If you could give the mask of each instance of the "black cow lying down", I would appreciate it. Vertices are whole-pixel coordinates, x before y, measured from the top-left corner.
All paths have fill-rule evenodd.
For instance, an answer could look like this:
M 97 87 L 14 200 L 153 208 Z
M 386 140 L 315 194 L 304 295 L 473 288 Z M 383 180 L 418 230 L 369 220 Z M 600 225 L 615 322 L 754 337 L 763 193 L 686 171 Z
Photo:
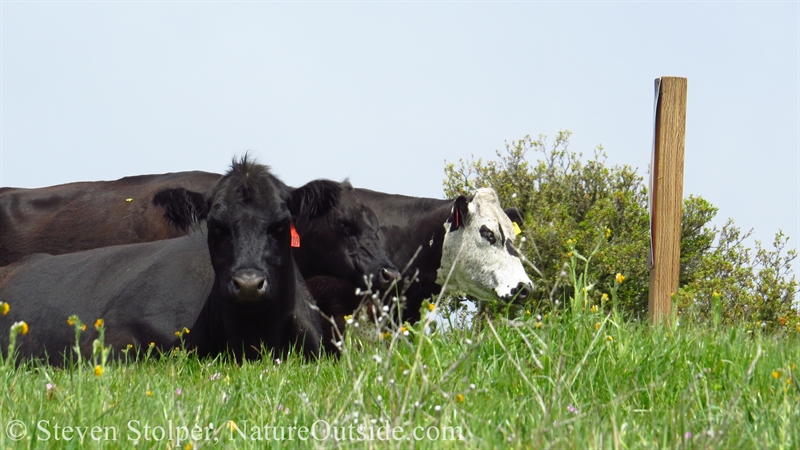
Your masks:
M 128 345 L 147 346 L 151 342 L 164 351 L 178 345 L 175 332 L 187 326 L 191 332 L 183 337 L 187 346 L 205 357 L 230 350 L 236 358 L 257 358 L 262 344 L 276 355 L 284 353 L 292 346 L 300 346 L 307 357 L 319 354 L 320 326 L 318 315 L 312 310 L 313 302 L 300 275 L 291 250 L 291 229 L 293 219 L 298 230 L 308 230 L 300 246 L 325 269 L 326 261 L 333 267 L 328 273 L 337 272 L 354 283 L 362 278 L 363 265 L 372 273 L 397 271 L 386 259 L 375 232 L 374 215 L 346 194 L 346 186 L 323 180 L 315 181 L 293 191 L 272 175 L 266 167 L 244 159 L 233 164 L 231 169 L 205 196 L 181 189 L 160 193 L 158 201 L 167 208 L 168 215 L 179 227 L 206 219 L 208 234 L 196 232 L 184 237 L 147 243 L 116 246 L 57 256 L 33 255 L 0 270 L 0 300 L 10 303 L 11 313 L 0 321 L 0 346 L 6 346 L 10 324 L 24 319 L 30 326 L 29 334 L 17 340 L 20 356 L 46 359 L 57 366 L 64 363 L 64 352 L 74 344 L 74 334 L 66 319 L 74 313 L 87 322 L 103 317 L 106 328 L 106 344 L 119 351 Z M 312 248 L 315 233 L 331 232 L 330 222 L 348 223 L 344 239 L 336 231 L 329 235 L 328 245 Z M 82 352 L 88 357 L 95 334 L 90 330 L 81 341 Z M 345 211 L 358 212 L 345 217 Z

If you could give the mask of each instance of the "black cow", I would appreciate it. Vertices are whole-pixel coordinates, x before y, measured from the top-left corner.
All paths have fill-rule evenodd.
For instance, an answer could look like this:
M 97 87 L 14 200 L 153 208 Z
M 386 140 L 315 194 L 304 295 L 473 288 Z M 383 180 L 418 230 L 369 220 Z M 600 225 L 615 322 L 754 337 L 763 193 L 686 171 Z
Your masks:
M 119 350 L 130 344 L 145 346 L 152 342 L 162 350 L 176 346 L 175 331 L 188 327 L 185 343 L 202 355 L 215 355 L 229 348 L 237 358 L 256 358 L 261 343 L 278 354 L 299 341 L 307 355 L 318 354 L 320 324 L 290 250 L 292 219 L 299 230 L 308 230 L 301 242 L 311 257 L 340 266 L 356 267 L 373 251 L 383 255 L 374 230 L 360 234 L 353 246 L 336 245 L 340 238 L 314 250 L 314 231 L 333 221 L 342 220 L 343 210 L 361 211 L 349 220 L 365 229 L 374 226 L 374 215 L 369 224 L 362 223 L 371 216 L 359 207 L 343 208 L 351 199 L 346 185 L 319 180 L 292 191 L 268 172 L 267 168 L 244 160 L 238 163 L 206 196 L 184 190 L 163 191 L 157 201 L 166 207 L 169 217 L 181 227 L 206 218 L 208 225 L 207 240 L 201 232 L 163 241 L 110 247 L 57 256 L 34 255 L 0 270 L 0 299 L 11 304 L 9 316 L 0 320 L 0 346 L 7 338 L 9 325 L 16 320 L 27 320 L 31 332 L 17 342 L 21 355 L 44 358 L 47 351 L 51 363 L 62 364 L 62 351 L 73 344 L 74 334 L 65 321 L 73 313 L 86 320 L 103 317 L 107 328 L 106 343 Z M 94 333 L 88 333 L 80 343 L 86 353 L 90 352 Z M 389 262 L 379 267 L 389 272 L 394 268 Z M 348 264 L 341 264 L 342 252 L 347 252 Z M 353 282 L 360 278 L 350 273 Z
M 170 196 L 184 195 L 196 202 L 220 179 L 221 174 L 193 171 L 128 177 L 113 181 L 81 182 L 34 189 L 0 188 L 0 266 L 7 265 L 29 254 L 42 253 L 57 255 L 108 246 L 152 241 L 184 236 L 190 228 L 185 220 L 164 221 L 165 214 L 177 220 L 174 211 L 165 211 Z M 307 196 L 296 201 L 312 202 L 305 208 L 301 205 L 292 205 L 298 211 L 313 210 L 315 200 L 324 205 L 335 204 L 335 211 L 325 216 L 325 221 L 299 221 L 297 232 L 304 237 L 304 245 L 294 249 L 294 256 L 304 277 L 328 275 L 365 287 L 363 275 L 373 278 L 373 282 L 382 285 L 389 283 L 400 274 L 388 261 L 383 250 L 373 238 L 378 228 L 377 218 L 356 197 L 352 186 L 345 180 L 338 190 L 326 185 L 324 190 L 306 188 Z M 327 247 L 324 262 L 309 254 L 308 248 L 320 253 Z M 331 198 L 319 197 L 327 192 Z
M 128 177 L 113 181 L 79 182 L 35 189 L 15 188 L 0 188 L 0 266 L 6 265 L 27 255 L 36 253 L 61 254 L 108 246 L 166 239 L 186 235 L 185 231 L 179 230 L 163 220 L 164 210 L 152 204 L 153 195 L 162 189 L 183 187 L 190 190 L 204 192 L 213 186 L 220 178 L 219 174 L 196 171 Z
M 522 300 L 529 295 L 531 284 L 513 243 L 516 234 L 510 216 L 521 223 L 520 212 L 515 209 L 503 210 L 494 191 L 488 188 L 478 189 L 472 198 L 460 197 L 454 200 L 444 200 L 387 194 L 364 189 L 356 189 L 356 195 L 375 212 L 380 224 L 379 236 L 391 260 L 401 269 L 411 264 L 405 274 L 414 280 L 405 293 L 407 299 L 401 319 L 416 323 L 420 318 L 420 310 L 423 300 L 440 293 L 445 283 L 448 289 L 467 294 L 479 300 L 499 299 L 503 301 Z M 306 281 L 321 310 L 336 317 L 341 325 L 341 315 L 350 314 L 358 306 L 361 299 L 355 292 L 355 288 L 341 281 L 325 277 L 315 277 Z

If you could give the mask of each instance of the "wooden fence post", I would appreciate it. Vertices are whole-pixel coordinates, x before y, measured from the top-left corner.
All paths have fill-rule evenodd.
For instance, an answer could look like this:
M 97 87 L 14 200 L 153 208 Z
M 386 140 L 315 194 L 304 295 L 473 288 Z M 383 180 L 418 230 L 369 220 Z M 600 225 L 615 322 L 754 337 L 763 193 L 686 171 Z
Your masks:
M 687 79 L 680 77 L 663 77 L 655 80 L 656 88 L 655 123 L 653 152 L 650 170 L 650 207 L 651 243 L 649 259 L 650 267 L 648 313 L 651 323 L 657 323 L 669 318 L 672 311 L 672 297 L 678 286 L 680 266 L 680 249 L 682 208 L 687 89 Z

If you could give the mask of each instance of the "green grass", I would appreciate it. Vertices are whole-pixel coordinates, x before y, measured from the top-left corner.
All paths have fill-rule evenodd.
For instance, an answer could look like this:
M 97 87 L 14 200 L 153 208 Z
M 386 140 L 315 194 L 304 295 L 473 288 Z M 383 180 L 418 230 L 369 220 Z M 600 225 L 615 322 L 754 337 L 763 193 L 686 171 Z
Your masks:
M 278 363 L 270 360 L 235 365 L 221 360 L 201 360 L 183 351 L 131 363 L 109 361 L 97 377 L 94 364 L 86 362 L 79 368 L 59 369 L 28 363 L 0 370 L 0 448 L 132 448 L 186 448 L 263 448 L 269 431 L 271 448 L 321 447 L 470 448 L 799 448 L 800 440 L 800 391 L 794 369 L 800 358 L 799 333 L 763 337 L 742 328 L 713 330 L 682 325 L 657 327 L 614 320 L 614 315 L 579 311 L 541 318 L 526 313 L 521 320 L 484 321 L 479 328 L 426 335 L 419 333 L 425 323 L 409 328 L 407 336 L 399 329 L 379 342 L 362 342 L 348 336 L 343 357 L 308 364 L 295 354 Z M 310 427 L 321 420 L 355 440 L 300 441 L 296 427 Z M 386 425 L 404 436 L 400 441 L 378 440 Z M 88 427 L 82 443 L 75 430 L 68 437 L 63 426 Z M 370 426 L 374 440 L 359 440 L 358 426 Z M 28 431 L 20 441 L 12 441 L 7 434 L 21 430 L 18 420 Z M 92 440 L 91 427 L 99 427 L 100 440 Z M 194 439 L 185 439 L 196 425 Z

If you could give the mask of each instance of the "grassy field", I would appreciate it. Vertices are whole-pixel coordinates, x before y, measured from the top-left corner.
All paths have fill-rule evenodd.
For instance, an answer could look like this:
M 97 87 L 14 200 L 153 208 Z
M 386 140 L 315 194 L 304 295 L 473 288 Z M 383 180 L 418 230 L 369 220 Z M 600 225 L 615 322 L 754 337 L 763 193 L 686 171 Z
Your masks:
M 437 333 L 420 333 L 426 322 L 385 334 L 378 343 L 346 338 L 342 358 L 309 363 L 293 354 L 281 361 L 266 360 L 238 365 L 221 360 L 200 360 L 185 351 L 147 357 L 135 363 L 94 361 L 65 370 L 31 364 L 1 368 L 0 448 L 265 448 L 319 447 L 384 448 L 800 448 L 800 392 L 795 370 L 800 357 L 800 329 L 772 338 L 741 328 L 710 330 L 677 325 L 658 327 L 623 321 L 612 313 L 572 310 L 547 318 L 523 312 L 521 319 L 482 321 L 480 326 Z

